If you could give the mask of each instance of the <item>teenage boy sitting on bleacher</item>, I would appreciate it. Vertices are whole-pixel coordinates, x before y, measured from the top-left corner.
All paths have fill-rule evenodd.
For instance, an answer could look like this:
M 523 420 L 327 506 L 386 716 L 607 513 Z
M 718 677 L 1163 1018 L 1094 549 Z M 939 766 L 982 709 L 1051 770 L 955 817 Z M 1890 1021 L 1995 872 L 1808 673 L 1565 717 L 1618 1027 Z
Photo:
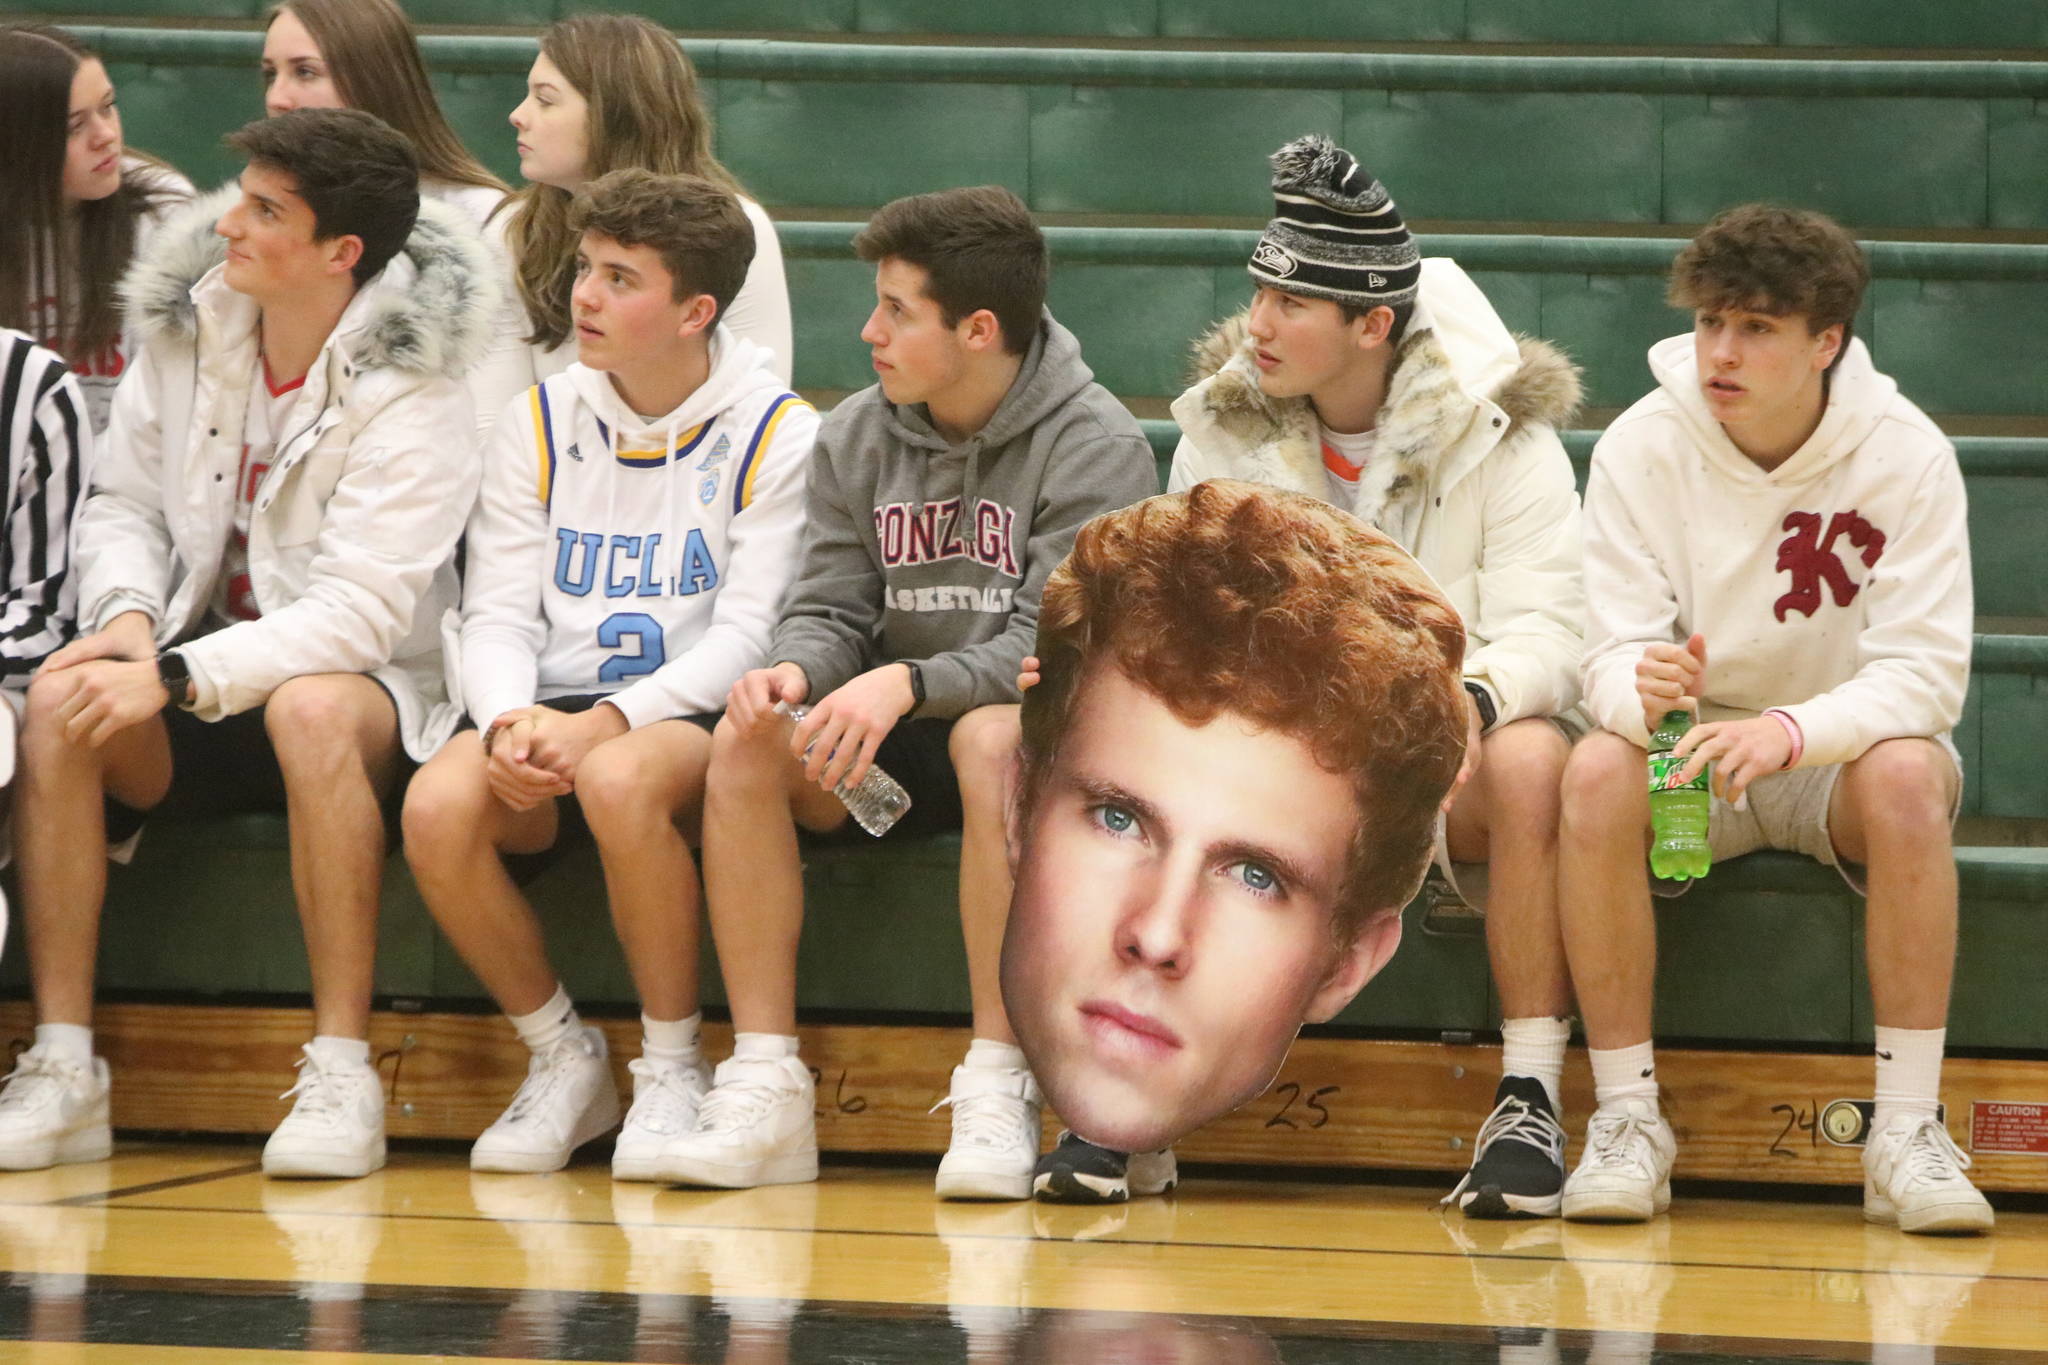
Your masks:
M 1660 1113 L 1651 1038 L 1655 937 L 1644 855 L 1649 820 L 1644 746 L 1665 712 L 1696 705 L 1702 719 L 1677 750 L 1714 769 L 1710 845 L 1715 863 L 1764 847 L 1798 851 L 1835 867 L 1867 901 L 1867 956 L 1876 1025 L 1876 1116 L 1864 1153 L 1866 1219 L 1924 1233 L 1988 1230 L 1993 1212 L 1962 1171 L 1969 1163 L 1938 1120 L 1939 1076 L 1957 930 L 1957 882 L 1950 835 L 1962 782 L 1952 738 L 1967 688 L 1973 614 L 1964 491 L 1952 445 L 1849 335 L 1869 274 L 1855 240 L 1822 215 L 1749 204 L 1718 216 L 1675 259 L 1668 298 L 1693 313 L 1693 332 L 1658 343 L 1648 355 L 1659 388 L 1618 418 L 1596 447 L 1586 503 L 1587 705 L 1603 729 L 1576 747 L 1565 778 L 1560 890 L 1572 970 L 1594 1069 L 1598 1108 L 1562 1200 L 1566 1218 L 1641 1222 L 1667 1207 L 1676 1139 Z
M 496 424 L 469 533 L 461 637 L 461 693 L 476 730 L 459 733 L 416 775 L 405 801 L 406 851 L 429 909 L 533 1052 L 527 1079 L 506 1111 L 475 1143 L 470 1164 L 481 1171 L 551 1171 L 620 1120 L 603 1032 L 582 1024 L 548 960 L 537 917 L 506 872 L 503 856 L 561 846 L 564 821 L 579 815 L 599 848 L 614 924 L 641 999 L 643 1032 L 632 1106 L 613 1152 L 614 1177 L 647 1180 L 663 1141 L 689 1128 L 709 1078 L 698 1051 L 698 878 L 682 826 L 696 820 L 717 712 L 735 679 L 760 664 L 799 553 L 804 482 L 818 419 L 775 375 L 773 353 L 722 325 L 754 254 L 754 234 L 737 198 L 705 179 L 622 169 L 588 184 L 569 207 L 580 238 L 572 303 L 580 362 L 514 400 Z
M 76 540 L 82 638 L 53 655 L 30 687 L 15 826 L 39 1027 L 0 1101 L 0 1165 L 19 1168 L 104 1158 L 108 1144 L 107 1065 L 92 1054 L 93 975 L 108 842 L 130 839 L 153 809 L 212 814 L 265 809 L 289 814 L 293 887 L 310 955 L 315 1036 L 303 1051 L 295 1104 L 262 1153 L 267 1174 L 358 1177 L 384 1164 L 383 1088 L 366 1050 L 385 838 L 380 799 L 445 737 L 456 718 L 443 693 L 439 621 L 456 596 L 452 554 L 477 486 L 473 417 L 461 377 L 483 350 L 493 307 L 486 248 L 459 215 L 419 198 L 417 158 L 405 137 L 360 110 L 304 110 L 247 125 L 228 140 L 247 160 L 238 186 L 168 222 L 124 285 L 131 316 L 147 345 L 120 387 Z
M 1503 1011 L 1503 1074 L 1466 1178 L 1449 1197 L 1469 1216 L 1555 1215 L 1564 1174 L 1564 1133 L 1556 1114 L 1571 1002 L 1556 902 L 1557 789 L 1572 739 L 1586 728 L 1575 708 L 1582 641 L 1579 510 L 1571 465 L 1556 433 L 1579 403 L 1577 370 L 1549 344 L 1512 335 L 1477 286 L 1448 258 L 1422 259 L 1387 191 L 1349 153 L 1316 136 L 1286 145 L 1272 157 L 1275 213 L 1248 266 L 1257 290 L 1249 313 L 1225 323 L 1196 348 L 1202 379 L 1172 406 L 1183 431 L 1170 486 L 1225 476 L 1280 486 L 1327 500 L 1394 537 L 1441 585 L 1467 625 L 1468 777 L 1438 828 L 1436 863 L 1455 888 L 1484 910 L 1490 960 Z
M 1010 897 L 1003 815 L 1004 786 L 1019 739 L 1016 672 L 1034 637 L 1041 588 L 1084 521 L 1153 493 L 1156 468 L 1137 421 L 1092 378 L 1074 338 L 1044 310 L 1047 247 L 1023 204 L 1006 189 L 982 187 L 915 196 L 884 206 L 856 238 L 856 252 L 876 266 L 877 305 L 862 331 L 881 382 L 843 401 L 823 423 L 810 475 L 804 560 L 766 655 L 771 664 L 739 679 L 715 734 L 704 814 L 704 865 L 712 928 L 737 1035 L 734 1056 L 720 1065 L 693 1132 L 668 1144 L 660 1173 L 680 1182 L 736 1187 L 816 1178 L 812 1079 L 796 1054 L 796 964 L 803 905 L 797 829 L 838 830 L 849 816 L 832 789 L 878 763 L 908 790 L 913 806 L 889 837 L 961 828 L 960 902 L 974 1016 L 974 1043 L 952 1077 L 953 1138 L 937 1179 L 942 1197 L 1025 1198 L 1037 1152 L 1040 1097 L 1003 1013 L 997 969 Z M 779 701 L 811 705 L 796 731 L 770 709 Z

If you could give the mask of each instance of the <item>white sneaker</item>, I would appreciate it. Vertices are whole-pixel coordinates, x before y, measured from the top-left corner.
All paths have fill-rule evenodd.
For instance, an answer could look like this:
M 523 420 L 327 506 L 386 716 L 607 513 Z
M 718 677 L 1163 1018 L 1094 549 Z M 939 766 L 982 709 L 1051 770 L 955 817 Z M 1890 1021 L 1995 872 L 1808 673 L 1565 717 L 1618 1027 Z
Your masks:
M 564 1168 L 575 1148 L 604 1134 L 619 1123 L 619 1097 L 609 1069 L 604 1033 L 595 1026 L 584 1026 L 530 1060 L 528 1076 L 506 1111 L 479 1138 L 472 1148 L 470 1167 L 476 1171 L 524 1173 L 552 1172 Z
M 658 1161 L 659 1178 L 672 1183 L 734 1188 L 816 1181 L 817 1157 L 814 1111 L 814 1082 L 798 1058 L 729 1058 L 717 1066 L 712 1086 L 700 1104 L 694 1129 L 667 1142 Z
M 1885 1128 L 1871 1135 L 1864 1148 L 1864 1217 L 1870 1222 L 1898 1227 L 1912 1233 L 1964 1233 L 1989 1231 L 1994 1223 L 1993 1210 L 1963 1172 L 1972 1163 L 1933 1114 L 1906 1113 L 1893 1116 Z
M 1566 1181 L 1562 1193 L 1562 1212 L 1565 1219 L 1585 1221 L 1642 1222 L 1667 1210 L 1671 1201 L 1669 1179 L 1675 1157 L 1676 1139 L 1654 1100 L 1627 1100 L 1614 1107 L 1597 1110 L 1589 1121 L 1585 1147 L 1579 1164 Z
M 700 1062 L 663 1065 L 644 1058 L 633 1058 L 627 1065 L 634 1078 L 634 1099 L 615 1144 L 611 1168 L 613 1180 L 660 1181 L 660 1153 L 667 1142 L 693 1130 L 701 1101 L 710 1086 L 707 1068 Z
M 932 1108 L 952 1107 L 952 1130 L 949 1148 L 939 1165 L 935 1189 L 942 1200 L 1022 1200 L 1031 1197 L 1033 1171 L 1039 1152 L 1043 1097 L 1028 1069 L 961 1066 L 952 1070 L 949 1095 Z
M 0 1170 L 34 1170 L 60 1164 L 101 1161 L 112 1154 L 108 1101 L 110 1082 L 106 1061 L 95 1056 L 87 1067 L 36 1046 L 22 1053 L 0 1092 Z
M 384 1116 L 385 1099 L 379 1075 L 371 1065 L 336 1065 L 323 1059 L 310 1045 L 303 1048 L 297 1083 L 280 1098 L 298 1097 L 294 1107 L 266 1142 L 262 1156 L 263 1173 L 275 1177 L 351 1178 L 364 1176 L 384 1166 L 386 1159 Z

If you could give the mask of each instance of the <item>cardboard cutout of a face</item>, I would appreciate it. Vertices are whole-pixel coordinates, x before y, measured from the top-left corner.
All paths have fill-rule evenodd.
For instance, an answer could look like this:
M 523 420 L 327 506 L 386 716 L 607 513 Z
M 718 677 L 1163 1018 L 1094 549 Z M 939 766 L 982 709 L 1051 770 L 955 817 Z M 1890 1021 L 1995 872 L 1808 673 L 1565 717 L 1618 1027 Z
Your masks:
M 1462 627 L 1419 568 L 1379 533 L 1316 499 L 1220 480 L 1096 519 L 1047 586 L 1039 646 L 1044 681 L 1026 696 L 1024 763 L 1010 828 L 1015 887 L 1001 965 L 1005 1008 L 1032 1070 L 1064 1125 L 1091 1142 L 1127 1152 L 1160 1149 L 1266 1090 L 1302 1024 L 1333 1018 L 1387 961 L 1400 941 L 1399 913 L 1426 868 L 1434 815 L 1463 754 Z M 1402 718 L 1384 715 L 1398 699 L 1410 702 Z

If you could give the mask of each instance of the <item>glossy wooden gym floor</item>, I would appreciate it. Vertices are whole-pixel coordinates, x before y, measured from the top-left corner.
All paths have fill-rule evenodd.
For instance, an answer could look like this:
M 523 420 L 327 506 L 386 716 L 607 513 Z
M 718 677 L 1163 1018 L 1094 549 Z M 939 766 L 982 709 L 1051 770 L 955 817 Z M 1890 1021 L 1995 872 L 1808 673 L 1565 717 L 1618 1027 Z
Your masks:
M 1674 1215 L 1640 1227 L 1469 1223 L 1437 1213 L 1433 1188 L 1195 1175 L 1177 1196 L 1110 1209 L 936 1203 L 927 1168 L 828 1165 L 820 1184 L 721 1194 L 613 1184 L 599 1159 L 553 1176 L 475 1176 L 453 1147 L 399 1149 L 387 1170 L 357 1182 L 266 1182 L 250 1146 L 124 1142 L 112 1162 L 0 1176 L 0 1240 L 9 1274 L 0 1290 L 0 1360 L 95 1365 L 165 1362 L 375 1361 L 978 1362 L 1583 1361 L 2022 1360 L 2048 1353 L 2048 1214 L 2006 1211 L 1994 1237 L 1937 1241 L 1864 1226 L 1856 1204 L 1683 1198 Z

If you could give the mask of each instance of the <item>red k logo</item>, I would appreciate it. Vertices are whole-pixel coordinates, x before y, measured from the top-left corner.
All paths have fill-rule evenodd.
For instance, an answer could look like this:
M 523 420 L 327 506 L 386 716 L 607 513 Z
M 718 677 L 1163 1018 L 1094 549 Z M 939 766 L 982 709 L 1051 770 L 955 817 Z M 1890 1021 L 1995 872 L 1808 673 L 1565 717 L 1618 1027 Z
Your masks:
M 1778 547 L 1776 570 L 1792 574 L 1792 588 L 1775 601 L 1775 618 L 1782 623 L 1793 610 L 1812 617 L 1822 604 L 1822 585 L 1826 586 L 1836 606 L 1849 606 L 1862 586 L 1850 578 L 1847 568 L 1835 547 L 1845 537 L 1850 548 L 1861 551 L 1860 559 L 1865 568 L 1874 567 L 1881 557 L 1886 541 L 1885 535 L 1853 510 L 1833 514 L 1823 535 L 1821 514 L 1797 511 L 1787 515 L 1781 526 L 1791 533 Z

